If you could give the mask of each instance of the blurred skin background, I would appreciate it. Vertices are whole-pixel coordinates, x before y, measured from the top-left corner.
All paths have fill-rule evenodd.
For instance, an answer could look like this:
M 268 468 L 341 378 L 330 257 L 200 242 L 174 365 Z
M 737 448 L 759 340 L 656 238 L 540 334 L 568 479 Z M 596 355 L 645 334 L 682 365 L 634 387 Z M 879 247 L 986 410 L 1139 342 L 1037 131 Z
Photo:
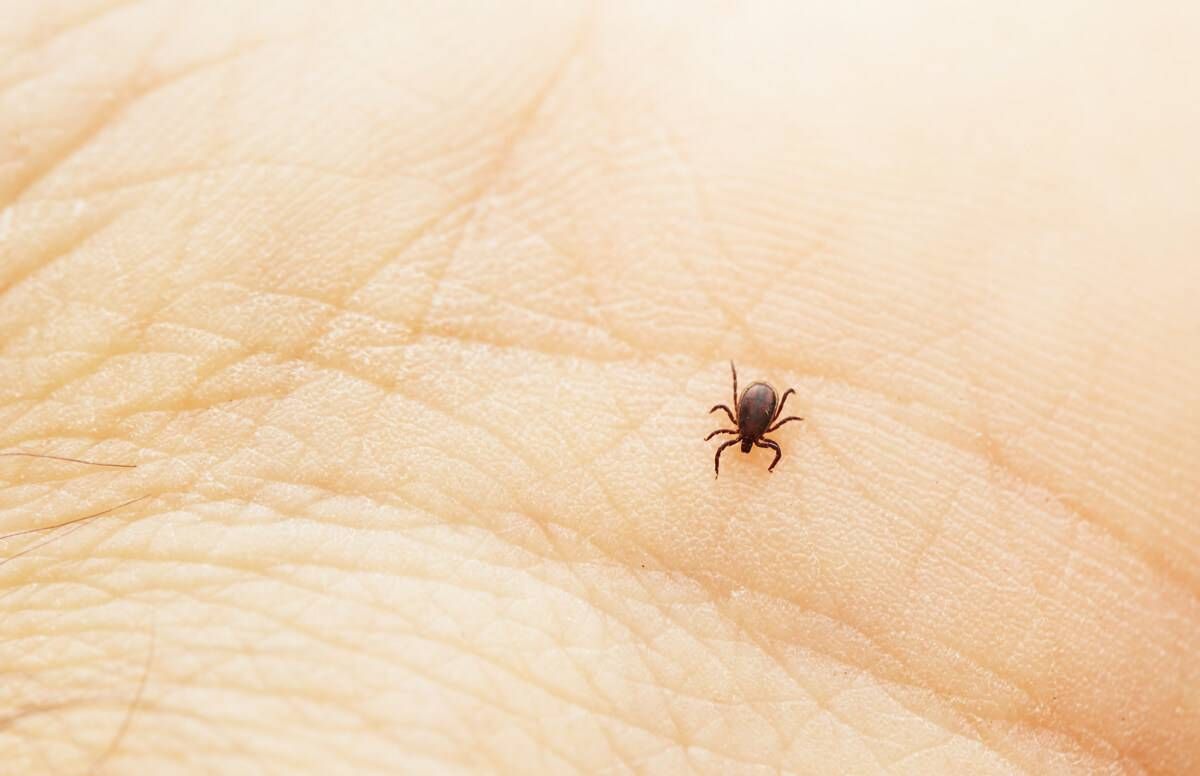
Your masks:
M 120 470 L 44 459 L 0 458 L 0 532 L 45 528 L 143 499 L 97 517 L 0 541 L 0 773 L 759 773 L 1186 774 L 1200 771 L 1200 98 L 1200 7 L 1193 3 L 450 2 L 380 3 L 0 0 L 0 447 L 138 466 Z M 785 456 L 769 475 L 770 451 L 727 452 L 713 480 L 710 405 L 730 401 L 729 359 L 742 377 L 798 389 L 788 409 L 807 418 L 775 433 Z

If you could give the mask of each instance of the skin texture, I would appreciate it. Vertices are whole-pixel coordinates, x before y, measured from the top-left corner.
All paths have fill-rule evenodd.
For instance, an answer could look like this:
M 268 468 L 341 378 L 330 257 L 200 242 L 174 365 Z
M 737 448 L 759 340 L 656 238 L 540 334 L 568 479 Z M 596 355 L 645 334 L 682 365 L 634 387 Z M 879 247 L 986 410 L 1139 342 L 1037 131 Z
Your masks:
M 98 517 L 0 542 L 0 760 L 6 773 L 572 772 L 1185 774 L 1200 771 L 1200 143 L 1200 6 L 1194 3 L 514 3 L 122 2 L 0 1 L 0 448 L 138 466 L 132 470 L 26 457 L 0 457 L 0 532 L 47 527 L 147 497 Z M 786 455 L 770 475 L 767 449 L 729 456 L 714 482 L 707 407 L 727 399 L 731 356 L 744 380 L 798 388 L 788 409 L 807 418 L 775 434 Z

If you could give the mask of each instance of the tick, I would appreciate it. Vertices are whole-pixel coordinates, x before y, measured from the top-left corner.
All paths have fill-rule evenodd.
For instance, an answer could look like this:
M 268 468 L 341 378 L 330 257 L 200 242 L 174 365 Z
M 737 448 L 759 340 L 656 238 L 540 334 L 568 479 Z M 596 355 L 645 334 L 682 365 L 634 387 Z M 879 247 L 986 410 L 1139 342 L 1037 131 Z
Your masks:
M 755 446 L 775 450 L 775 456 L 767 471 L 772 471 L 783 455 L 778 443 L 763 437 L 791 420 L 804 420 L 797 416 L 790 416 L 776 422 L 782 411 L 787 398 L 796 391 L 790 387 L 779 400 L 774 388 L 765 382 L 753 382 L 738 397 L 736 368 L 731 360 L 735 413 L 728 405 L 718 404 L 711 408 L 709 412 L 724 410 L 737 429 L 717 429 L 706 437 L 705 441 L 721 434 L 736 434 L 736 438 L 722 444 L 716 451 L 714 462 L 715 476 L 719 477 L 720 454 L 728 447 L 740 443 L 742 453 L 748 453 Z

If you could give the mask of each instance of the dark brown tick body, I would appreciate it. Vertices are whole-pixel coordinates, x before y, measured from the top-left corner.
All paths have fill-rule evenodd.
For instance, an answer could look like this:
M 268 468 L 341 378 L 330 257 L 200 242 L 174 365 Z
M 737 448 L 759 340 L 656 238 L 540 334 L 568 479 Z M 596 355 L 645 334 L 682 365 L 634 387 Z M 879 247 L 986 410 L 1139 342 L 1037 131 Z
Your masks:
M 736 434 L 737 438 L 723 443 L 716 451 L 714 467 L 715 475 L 719 477 L 719 465 L 721 453 L 728 447 L 740 443 L 741 451 L 746 454 L 755 446 L 775 450 L 775 456 L 767 471 L 772 471 L 783 454 L 777 443 L 764 437 L 766 433 L 773 432 L 786 422 L 804 419 L 796 416 L 790 416 L 776 422 L 788 397 L 796 391 L 790 387 L 777 402 L 777 395 L 773 387 L 763 382 L 755 382 L 749 385 L 742 394 L 738 397 L 736 368 L 731 360 L 735 413 L 727 405 L 719 404 L 710 409 L 710 413 L 720 409 L 726 412 L 737 429 L 719 429 L 706 436 L 705 442 L 718 434 Z

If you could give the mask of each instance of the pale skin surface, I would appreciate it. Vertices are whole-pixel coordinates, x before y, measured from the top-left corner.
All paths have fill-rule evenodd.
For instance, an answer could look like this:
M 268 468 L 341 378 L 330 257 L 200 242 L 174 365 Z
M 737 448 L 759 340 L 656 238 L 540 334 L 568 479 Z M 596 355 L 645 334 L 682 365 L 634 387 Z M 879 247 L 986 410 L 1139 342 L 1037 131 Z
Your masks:
M 0 768 L 5 773 L 695 772 L 700 773 L 1195 773 L 1200 767 L 1200 205 L 1197 4 L 965 3 L 632 3 L 282 4 L 3 1 L 0 32 L 0 447 L 138 465 L 124 470 L 29 458 L 0 458 L 0 531 L 38 528 L 148 498 L 56 532 L 19 535 L 0 544 Z M 728 451 L 713 481 L 710 405 L 729 401 L 729 357 L 742 378 L 798 388 L 787 409 L 808 419 L 773 433 L 785 456 L 769 476 L 770 450 Z

